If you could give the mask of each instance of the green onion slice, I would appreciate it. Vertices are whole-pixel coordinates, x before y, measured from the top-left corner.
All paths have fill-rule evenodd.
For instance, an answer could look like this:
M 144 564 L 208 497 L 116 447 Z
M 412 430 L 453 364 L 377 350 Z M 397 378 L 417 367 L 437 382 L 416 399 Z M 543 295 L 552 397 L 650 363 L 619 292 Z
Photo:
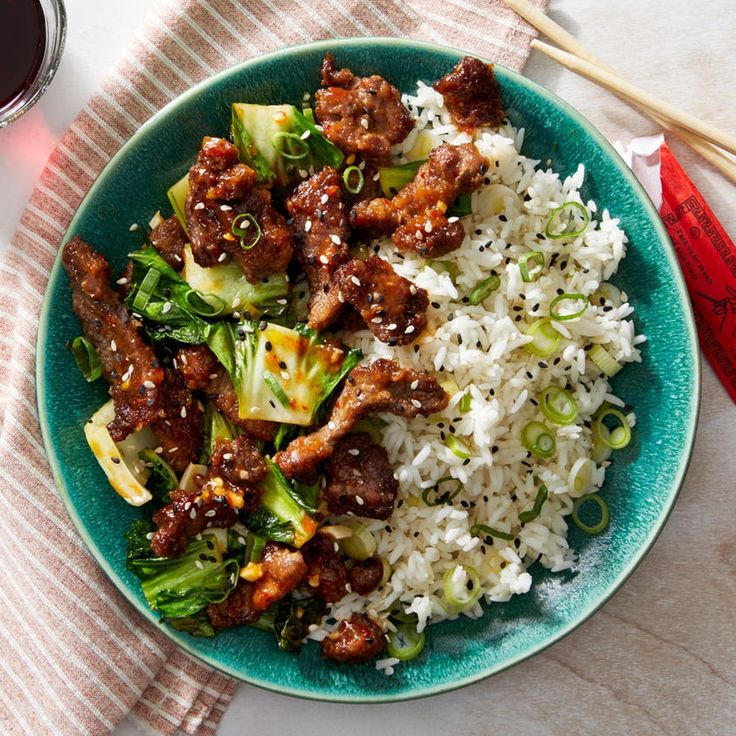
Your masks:
M 589 215 L 585 207 L 577 202 L 571 201 L 565 203 L 552 211 L 545 227 L 545 236 L 552 239 L 571 238 L 576 237 L 584 233 L 588 226 L 590 219 Z M 578 218 L 583 221 L 581 225 L 575 225 Z
M 570 424 L 574 422 L 578 413 L 577 403 L 571 393 L 567 389 L 552 385 L 545 388 L 540 395 L 538 400 L 540 409 L 547 419 L 557 424 L 564 425 Z
M 458 495 L 463 488 L 463 483 L 458 479 L 448 476 L 439 479 L 436 484 L 423 490 L 422 495 L 423 502 L 428 506 L 435 506 L 445 504 L 450 504 L 453 499 Z M 444 483 L 445 488 L 442 487 Z
M 150 474 L 146 482 L 146 487 L 158 498 L 162 500 L 168 500 L 168 494 L 179 486 L 179 482 L 177 477 L 170 465 L 158 454 L 151 449 L 147 448 L 139 451 L 138 456 L 150 468 Z
M 377 587 L 380 588 L 388 582 L 392 575 L 393 569 L 390 563 L 384 558 L 380 558 L 382 565 L 382 577 L 380 582 Z
M 514 540 L 514 535 L 483 524 L 474 524 L 470 530 L 470 534 L 477 537 L 486 536 L 493 537 L 505 540 Z
M 549 318 L 543 318 L 534 322 L 526 329 L 524 334 L 533 338 L 532 341 L 524 345 L 525 349 L 532 354 L 541 357 L 547 357 L 554 353 L 558 348 L 561 338 L 561 334 L 553 327 Z
M 594 344 L 588 352 L 588 356 L 593 362 L 603 373 L 609 377 L 616 375 L 624 366 L 614 359 L 606 349 L 601 344 Z
M 548 497 L 548 491 L 545 485 L 541 485 L 538 490 L 532 509 L 527 511 L 521 512 L 519 515 L 519 521 L 523 524 L 529 523 L 538 517 L 541 512 L 541 508 Z
M 142 312 L 150 300 L 160 278 L 160 272 L 152 268 L 148 271 L 141 282 L 132 304 L 132 308 L 134 312 Z
M 220 315 L 226 306 L 223 300 L 213 294 L 202 294 L 194 289 L 185 294 L 184 299 L 186 303 L 194 313 L 204 317 L 214 317 Z
M 479 282 L 471 292 L 468 299 L 469 303 L 476 306 L 482 302 L 493 292 L 499 288 L 501 281 L 499 276 L 494 274 Z
M 575 499 L 572 514 L 572 519 L 575 525 L 583 531 L 592 535 L 599 534 L 607 528 L 610 518 L 609 510 L 606 502 L 599 494 L 590 494 Z M 596 524 L 590 525 L 581 520 L 580 515 L 581 508 L 589 503 L 591 502 L 598 506 L 599 512 L 599 519 Z
M 596 442 L 600 442 L 614 450 L 622 449 L 628 445 L 631 439 L 631 428 L 627 418 L 622 412 L 612 406 L 607 406 L 599 411 L 594 421 L 593 428 L 593 435 Z M 618 425 L 611 429 L 603 421 L 609 417 L 613 417 L 618 421 Z
M 447 446 L 455 456 L 463 459 L 471 458 L 471 451 L 467 444 L 462 440 L 452 435 L 448 435 L 446 442 Z
M 534 281 L 541 273 L 545 263 L 544 254 L 539 251 L 533 251 L 522 255 L 519 259 L 518 264 L 523 282 L 528 283 Z
M 588 306 L 588 300 L 582 293 L 564 293 L 557 296 L 552 302 L 550 306 L 550 319 L 557 321 L 566 321 L 578 318 L 583 315 Z M 575 308 L 576 303 L 581 307 L 575 311 L 571 312 L 561 312 L 558 308 L 566 303 L 572 303 L 565 306 Z
M 309 154 L 309 146 L 298 134 L 284 131 L 278 131 L 272 138 L 272 146 L 280 155 L 287 159 L 294 160 L 299 160 L 305 157 Z
M 458 407 L 461 413 L 466 413 L 470 410 L 472 402 L 472 396 L 468 393 L 464 393 L 459 403 L 458 402 Z
M 261 228 L 255 217 L 249 213 L 243 213 L 236 216 L 233 221 L 231 229 L 232 234 L 240 238 L 240 245 L 243 250 L 250 250 L 261 240 L 262 234 Z M 244 224 L 240 228 L 240 223 Z
M 568 480 L 568 488 L 571 496 L 576 497 L 583 495 L 590 488 L 596 469 L 596 464 L 593 459 L 586 457 L 580 457 L 573 465 L 569 473 Z
M 449 569 L 445 575 L 443 583 L 443 589 L 445 600 L 448 605 L 451 609 L 460 610 L 470 606 L 478 600 L 482 592 L 480 582 L 480 577 L 477 571 L 469 565 L 456 565 Z M 461 592 L 455 590 L 456 585 L 452 582 L 458 568 L 462 568 L 467 578 Z
M 391 609 L 389 616 L 392 620 L 397 621 L 401 623 L 414 623 L 415 629 L 418 619 L 416 614 L 410 613 L 406 613 L 404 609 L 399 606 L 399 607 Z
M 426 263 L 430 267 L 438 274 L 447 273 L 454 284 L 459 274 L 458 265 L 452 261 L 442 260 L 431 260 Z
M 382 430 L 389 424 L 384 420 L 383 420 L 378 417 L 364 417 L 356 423 L 351 431 L 353 433 L 366 433 L 370 436 L 372 441 L 377 444 L 380 444 L 383 434 Z
M 354 524 L 347 524 L 352 530 L 352 536 L 339 540 L 339 545 L 344 554 L 354 560 L 362 561 L 374 555 L 377 548 L 377 543 L 375 538 L 368 528 L 361 524 L 356 523 Z
M 397 631 L 388 633 L 387 653 L 391 656 L 403 661 L 408 661 L 418 656 L 425 646 L 426 638 L 424 632 L 417 632 L 416 627 L 416 620 L 412 623 L 402 623 L 397 626 Z
M 245 564 L 252 562 L 258 562 L 261 560 L 263 551 L 267 542 L 266 538 L 257 534 L 250 532 L 247 536 L 245 554 L 244 560 Z
M 87 382 L 93 382 L 102 375 L 102 367 L 97 353 L 93 345 L 83 336 L 77 336 L 66 345 L 79 369 Z
M 364 184 L 364 174 L 358 166 L 353 165 L 346 168 L 343 173 L 343 179 L 344 185 L 347 191 L 353 194 L 357 194 L 362 191 Z M 355 178 L 354 184 L 350 179 L 355 175 Z
M 523 429 L 521 435 L 521 442 L 526 449 L 538 457 L 545 458 L 550 458 L 556 453 L 556 442 L 554 436 L 549 428 L 543 423 L 536 421 L 531 421 Z

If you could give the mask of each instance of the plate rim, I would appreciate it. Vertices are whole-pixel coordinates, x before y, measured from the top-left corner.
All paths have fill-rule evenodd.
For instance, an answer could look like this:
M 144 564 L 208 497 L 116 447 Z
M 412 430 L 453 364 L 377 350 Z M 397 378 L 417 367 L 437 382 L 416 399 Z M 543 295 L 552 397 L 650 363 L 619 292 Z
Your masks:
M 280 694 L 313 701 L 364 704 L 408 701 L 449 692 L 476 683 L 510 668 L 541 653 L 564 638 L 590 618 L 605 605 L 637 568 L 657 540 L 674 508 L 692 458 L 702 397 L 701 359 L 692 307 L 671 240 L 657 211 L 643 187 L 611 144 L 586 117 L 549 89 L 517 72 L 495 63 L 494 68 L 520 85 L 542 97 L 575 121 L 608 156 L 636 193 L 659 238 L 673 271 L 693 357 L 693 399 L 687 419 L 685 452 L 681 453 L 671 490 L 643 543 L 599 601 L 556 630 L 551 636 L 518 655 L 459 679 L 431 686 L 416 686 L 411 692 L 358 695 L 322 694 L 250 676 L 214 658 L 195 650 L 184 637 L 176 636 L 168 629 L 160 626 L 157 614 L 129 594 L 128 587 L 93 541 L 77 512 L 65 485 L 48 426 L 43 346 L 47 341 L 50 316 L 51 292 L 60 274 L 63 245 L 72 237 L 85 203 L 105 181 L 111 170 L 137 143 L 138 138 L 174 108 L 198 94 L 205 88 L 231 75 L 245 72 L 252 66 L 288 57 L 299 51 L 332 50 L 355 45 L 411 48 L 417 51 L 462 56 L 470 53 L 456 47 L 397 37 L 368 36 L 355 38 L 328 39 L 293 45 L 240 62 L 206 78 L 173 99 L 141 125 L 106 163 L 79 203 L 62 238 L 49 275 L 39 316 L 35 362 L 36 403 L 45 452 L 59 494 L 74 525 L 98 565 L 131 605 L 171 641 L 197 660 L 235 679 Z

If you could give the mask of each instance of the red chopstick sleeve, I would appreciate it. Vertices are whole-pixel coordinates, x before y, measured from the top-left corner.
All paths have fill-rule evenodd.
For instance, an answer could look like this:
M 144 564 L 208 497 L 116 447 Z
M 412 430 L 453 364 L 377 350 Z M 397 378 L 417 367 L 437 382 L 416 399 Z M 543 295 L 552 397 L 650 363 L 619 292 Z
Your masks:
M 674 245 L 692 302 L 701 347 L 732 399 L 736 402 L 736 248 L 700 193 L 679 164 L 665 143 L 660 150 L 660 172 L 663 200 L 660 213 Z

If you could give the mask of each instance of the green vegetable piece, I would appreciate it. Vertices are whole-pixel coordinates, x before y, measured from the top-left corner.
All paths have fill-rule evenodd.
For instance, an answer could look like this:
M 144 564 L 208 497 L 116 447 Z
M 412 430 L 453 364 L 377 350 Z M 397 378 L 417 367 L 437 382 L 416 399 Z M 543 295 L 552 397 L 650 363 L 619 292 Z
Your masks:
M 345 351 L 323 342 L 317 333 L 304 327 L 292 329 L 272 323 L 242 322 L 237 325 L 222 322 L 214 325 L 206 341 L 231 377 L 238 398 L 240 417 L 267 420 L 305 426 L 313 424 L 321 408 L 342 380 L 361 358 L 360 351 Z
M 327 605 L 319 598 L 313 597 L 299 600 L 282 600 L 278 606 L 274 620 L 273 629 L 276 635 L 279 648 L 284 651 L 296 653 L 300 652 L 303 641 L 308 635 L 310 626 L 318 624 L 326 613 Z
M 464 459 L 470 458 L 472 454 L 470 449 L 466 442 L 454 435 L 448 435 L 446 441 L 447 446 L 455 456 Z
M 396 631 L 388 634 L 387 652 L 389 656 L 394 657 L 402 661 L 407 661 L 416 658 L 422 651 L 426 642 L 426 636 L 424 632 L 417 632 L 416 622 L 411 623 L 402 623 L 396 626 Z
M 424 489 L 421 496 L 424 503 L 428 506 L 435 506 L 445 504 L 451 504 L 452 500 L 457 496 L 464 487 L 462 482 L 458 479 L 451 476 L 446 476 L 439 479 L 435 485 Z
M 523 446 L 530 452 L 536 456 L 542 458 L 550 458 L 556 453 L 556 441 L 550 429 L 543 423 L 536 421 L 532 421 L 525 425 L 521 434 L 521 441 Z
M 563 293 L 554 298 L 550 305 L 550 319 L 557 321 L 567 321 L 578 318 L 584 314 L 589 304 L 587 297 L 580 293 Z M 576 303 L 581 307 L 573 312 L 561 312 L 559 308 L 567 302 Z
M 578 412 L 577 404 L 571 393 L 567 390 L 558 386 L 550 385 L 543 390 L 540 395 L 538 401 L 540 410 L 545 416 L 549 420 L 557 424 L 563 425 L 572 424 L 576 419 Z
M 184 231 L 188 234 L 187 224 L 185 214 L 185 204 L 189 189 L 188 171 L 182 178 L 169 188 L 167 195 L 172 207 L 174 213 Z
M 518 265 L 523 282 L 528 283 L 536 280 L 543 270 L 545 263 L 544 254 L 539 251 L 531 251 L 520 256 Z
M 479 599 L 482 592 L 479 573 L 474 568 L 468 565 L 455 565 L 446 572 L 443 582 L 443 590 L 445 601 L 450 611 L 457 612 L 471 606 Z M 456 575 L 466 578 L 461 587 L 455 580 Z M 461 576 L 457 573 L 460 567 L 465 574 Z
M 413 180 L 419 167 L 426 162 L 426 158 L 399 165 L 387 167 L 378 167 L 379 182 L 385 197 L 391 198 L 407 184 Z
M 533 337 L 532 341 L 523 346 L 531 354 L 541 357 L 546 357 L 552 355 L 558 348 L 561 338 L 560 333 L 553 327 L 549 318 L 543 318 L 534 322 L 525 330 L 524 334 Z
M 262 237 L 262 230 L 256 218 L 251 213 L 243 213 L 236 216 L 233 220 L 231 231 L 233 235 L 239 237 L 241 250 L 250 250 L 258 244 Z
M 593 436 L 595 443 L 599 442 L 614 450 L 622 449 L 630 443 L 631 437 L 631 427 L 627 418 L 621 411 L 607 404 L 605 404 L 599 411 L 594 419 L 593 428 Z M 613 417 L 617 421 L 617 425 L 610 429 L 603 421 L 609 417 Z
M 174 490 L 178 487 L 178 479 L 171 466 L 162 459 L 160 455 L 150 449 L 146 448 L 139 452 L 139 458 L 146 464 L 149 469 L 149 476 L 146 482 L 146 486 L 153 496 L 158 499 L 168 503 L 170 492 Z
M 203 425 L 203 429 L 202 452 L 199 459 L 200 463 L 204 464 L 208 464 L 211 456 L 214 451 L 215 444 L 218 439 L 233 440 L 242 432 L 225 416 L 216 410 L 212 402 L 207 402 L 205 406 L 205 413 Z
M 71 354 L 77 366 L 87 382 L 92 382 L 99 378 L 102 374 L 102 369 L 100 361 L 94 346 L 83 336 L 78 336 L 67 343 L 67 348 Z
M 537 518 L 541 512 L 541 508 L 548 497 L 548 491 L 545 485 L 541 485 L 538 490 L 532 509 L 519 513 L 519 521 L 523 524 L 528 523 Z
M 164 618 L 165 622 L 170 624 L 174 629 L 185 632 L 197 637 L 215 637 L 215 630 L 205 609 L 196 614 L 188 617 L 171 619 Z
M 593 535 L 601 534 L 609 525 L 610 515 L 608 506 L 604 499 L 598 494 L 590 494 L 576 498 L 573 506 L 572 519 L 576 526 L 586 533 Z M 598 507 L 599 518 L 597 523 L 593 524 L 588 524 L 580 518 L 581 509 L 585 506 L 589 506 L 592 504 Z
M 493 537 L 509 541 L 514 539 L 514 535 L 483 524 L 474 524 L 469 531 L 472 536 L 482 537 Z
M 590 221 L 590 218 L 586 208 L 578 202 L 571 201 L 565 203 L 552 211 L 545 227 L 545 237 L 553 239 L 572 238 L 577 237 L 583 234 L 587 228 Z
M 377 547 L 377 543 L 374 536 L 367 527 L 359 523 L 345 524 L 352 529 L 352 535 L 340 540 L 339 545 L 344 554 L 354 560 L 362 561 L 367 559 L 375 554 Z
M 609 377 L 614 377 L 624 366 L 614 359 L 606 349 L 601 344 L 594 344 L 588 352 L 588 356 L 593 362 L 603 373 Z
M 364 176 L 362 170 L 357 166 L 352 165 L 346 168 L 343 173 L 343 182 L 346 190 L 352 194 L 357 194 L 362 191 L 364 184 Z
M 498 289 L 501 283 L 500 277 L 493 273 L 492 275 L 478 283 L 469 296 L 469 303 L 476 306 L 485 300 L 492 293 Z

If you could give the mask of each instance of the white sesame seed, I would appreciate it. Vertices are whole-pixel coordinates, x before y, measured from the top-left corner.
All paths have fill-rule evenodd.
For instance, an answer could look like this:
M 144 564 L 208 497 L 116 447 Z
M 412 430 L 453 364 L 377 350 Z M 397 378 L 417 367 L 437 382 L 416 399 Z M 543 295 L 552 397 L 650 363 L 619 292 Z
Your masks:
M 218 262 L 224 262 L 227 258 L 227 254 L 225 251 L 218 256 Z
M 151 540 L 154 536 L 154 532 L 150 532 L 146 534 L 146 539 Z
M 327 256 L 325 255 L 320 255 L 319 258 L 320 263 L 325 264 L 325 265 L 329 263 L 329 260 Z
M 195 210 L 201 210 L 205 209 L 205 205 L 204 202 L 198 202 L 194 207 Z
M 281 305 L 285 305 L 288 304 L 288 300 L 284 298 L 281 298 L 276 300 L 277 304 Z
M 172 306 L 171 302 L 166 301 L 162 307 L 162 313 L 167 313 L 171 310 Z
M 312 228 L 312 222 L 311 220 L 307 220 L 305 224 L 304 229 L 305 233 L 309 233 Z
M 325 204 L 328 202 L 329 198 L 328 193 L 327 195 L 326 193 L 321 196 L 320 201 L 321 204 Z
M 122 277 L 116 281 L 116 284 L 121 285 L 127 284 L 128 283 L 128 279 L 124 277 Z
M 111 340 L 110 345 L 111 350 L 114 352 L 118 351 L 117 350 L 117 345 L 115 340 Z
M 397 325 L 396 323 L 392 323 L 387 326 L 388 331 L 389 330 L 395 330 L 397 329 Z
M 130 225 L 129 230 L 132 232 L 137 230 L 139 226 L 135 223 L 134 223 Z
M 180 413 L 180 415 L 182 418 L 186 418 L 187 414 L 187 412 L 186 407 L 182 406 Z
M 213 374 L 209 374 L 208 378 L 211 380 L 213 380 L 217 378 L 219 374 L 215 373 L 211 373 Z
M 246 540 L 244 537 L 240 536 L 239 536 L 237 540 L 240 544 L 244 545 L 246 544 Z
M 261 413 L 259 412 L 261 411 L 260 407 L 251 407 L 250 409 L 250 413 L 255 414 Z
M 366 117 L 362 117 L 360 121 L 360 124 L 363 128 L 367 130 L 369 127 L 369 122 L 367 118 Z
M 381 324 L 383 320 L 383 318 L 381 317 L 376 317 L 371 319 L 371 322 L 375 324 Z
M 338 300 L 340 304 L 345 303 L 345 299 L 341 291 L 338 291 Z
M 310 130 L 306 130 L 301 134 L 300 138 L 303 140 L 304 140 L 308 139 L 311 133 L 311 131 Z
M 308 176 L 308 172 L 305 170 L 302 169 L 298 171 L 299 176 L 304 179 L 306 179 Z
M 415 329 L 414 325 L 408 325 L 404 331 L 405 334 L 411 334 Z
M 424 229 L 426 233 L 431 233 L 433 228 L 432 224 L 433 223 L 429 220 L 425 222 Z
M 418 240 L 422 240 L 423 238 L 423 234 L 420 229 L 415 232 L 415 238 Z
M 413 284 L 411 284 L 409 288 L 409 290 L 412 295 L 416 295 L 417 293 L 417 289 L 415 285 Z
M 415 380 L 410 384 L 410 388 L 411 390 L 415 390 L 418 388 L 419 384 L 419 379 Z
M 360 452 L 359 450 L 355 448 L 352 448 L 348 450 L 348 454 L 349 454 L 352 456 L 357 456 L 361 453 Z
M 246 470 L 242 469 L 239 471 L 239 475 L 240 479 L 245 480 L 249 478 L 249 472 Z
M 184 510 L 188 512 L 192 505 L 190 501 L 187 501 L 184 506 Z
M 357 286 L 360 286 L 361 284 L 360 280 L 355 276 L 353 275 L 350 277 L 352 282 L 353 283 Z
M 336 425 L 334 421 L 329 421 L 327 427 L 328 425 L 328 429 L 333 430 L 336 428 Z
M 290 379 L 290 375 L 289 373 L 285 371 L 281 371 L 280 374 L 283 380 L 287 381 Z
M 191 508 L 190 513 L 190 517 L 192 520 L 196 518 L 196 510 L 195 508 Z
M 376 173 L 373 177 L 373 181 L 379 181 L 380 179 L 380 173 Z
M 231 460 L 233 458 L 233 454 L 231 453 L 224 453 L 223 455 L 223 459 L 227 460 Z
M 422 408 L 422 406 L 421 402 L 415 399 L 411 399 L 411 402 L 414 407 L 418 409 Z
M 143 382 L 143 386 L 146 388 L 151 389 L 155 388 L 155 384 L 151 381 L 147 380 Z
M 231 211 L 232 209 L 232 207 L 226 204 L 224 204 L 220 206 L 220 209 L 223 211 Z
M 448 218 L 448 223 L 453 223 L 458 221 L 460 217 L 454 216 Z
M 216 511 L 215 509 L 211 509 L 207 511 L 206 511 L 204 515 L 205 517 L 209 517 L 210 518 L 215 516 L 216 515 Z
M 170 454 L 172 454 L 179 450 L 178 446 L 175 446 L 170 448 L 166 451 Z
M 204 566 L 201 560 L 197 560 L 195 561 L 195 565 L 198 569 L 202 570 Z
M 340 237 L 341 236 L 339 236 L 335 234 L 331 234 L 330 237 L 331 241 L 337 245 L 340 245 L 342 241 Z
M 237 295 L 236 297 L 234 297 L 231 303 L 231 308 L 235 309 L 239 304 L 240 303 L 240 299 Z
M 163 448 L 160 446 L 159 446 L 154 449 L 154 451 L 155 453 L 160 454 L 163 452 Z
M 355 499 L 358 504 L 358 505 L 362 506 L 364 505 L 364 501 L 362 497 L 357 495 L 356 495 Z

